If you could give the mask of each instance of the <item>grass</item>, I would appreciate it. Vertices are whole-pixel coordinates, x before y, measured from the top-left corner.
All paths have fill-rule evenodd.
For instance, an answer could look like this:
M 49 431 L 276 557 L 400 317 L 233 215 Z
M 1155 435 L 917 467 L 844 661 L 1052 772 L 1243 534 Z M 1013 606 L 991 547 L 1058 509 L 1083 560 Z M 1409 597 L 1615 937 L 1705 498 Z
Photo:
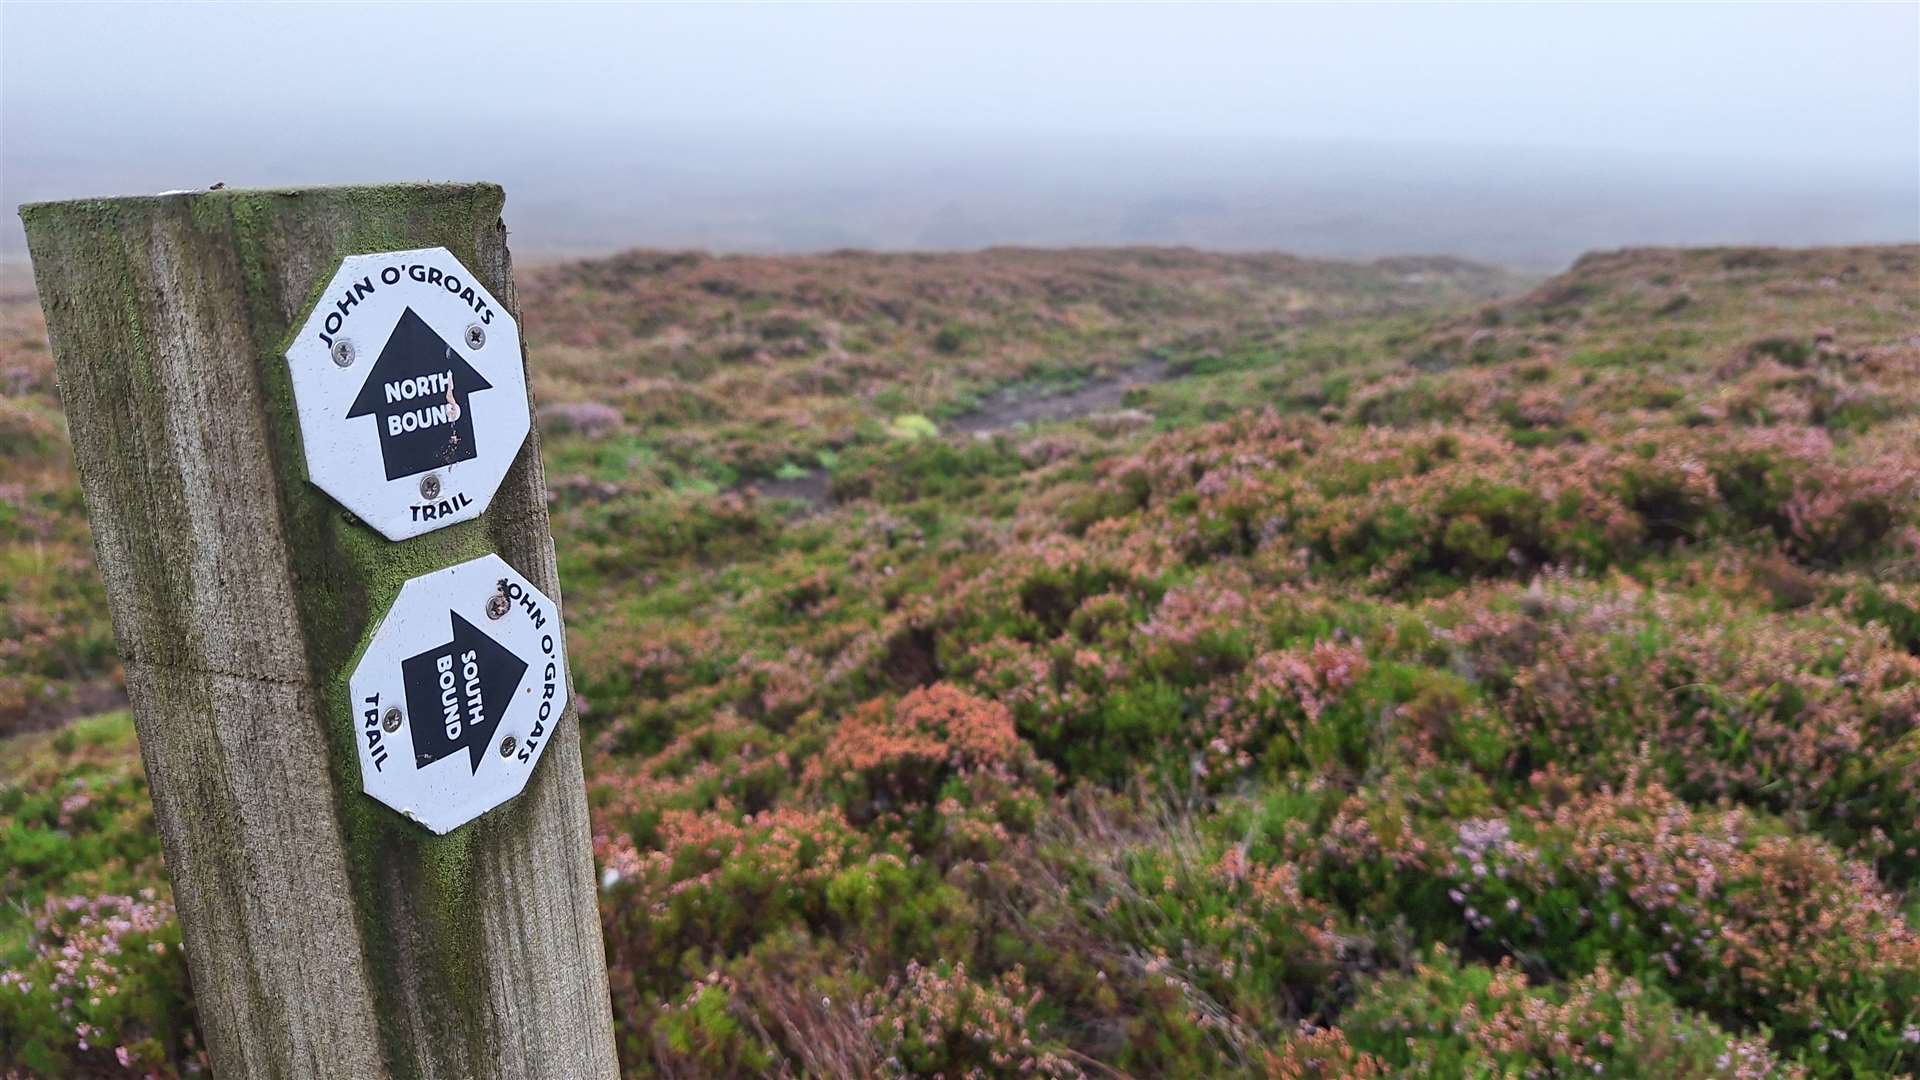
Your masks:
M 630 1075 L 1382 1075 L 1895 1076 L 1920 1072 L 1920 489 L 1920 249 L 1644 250 L 1595 255 L 1535 288 L 1455 262 L 1362 264 L 1144 251 L 733 259 L 647 253 L 527 272 L 522 288 L 546 441 L 623 1070 Z M 10 854 L 1 966 L 44 984 L 67 944 L 139 989 L 133 1007 L 0 993 L 0 1066 L 59 1073 L 178 1072 L 199 1061 L 135 750 L 124 713 L 10 741 L 0 829 Z M 114 672 L 31 311 L 0 306 L 25 391 L 6 399 L 8 522 L 9 585 L 40 632 L 0 658 L 17 728 L 51 723 Z M 955 435 L 975 409 L 1098 386 L 1151 360 L 1170 376 L 1128 390 L 1129 423 L 1093 415 Z M 753 487 L 829 469 L 828 501 L 806 513 Z

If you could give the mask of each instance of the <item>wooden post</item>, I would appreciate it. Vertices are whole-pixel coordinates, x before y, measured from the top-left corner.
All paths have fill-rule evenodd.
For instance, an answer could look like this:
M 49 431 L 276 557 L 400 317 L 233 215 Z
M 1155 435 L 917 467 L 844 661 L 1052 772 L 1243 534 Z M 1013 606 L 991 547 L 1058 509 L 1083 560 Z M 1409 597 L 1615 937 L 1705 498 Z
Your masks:
M 405 185 L 280 191 L 225 191 L 30 205 L 21 209 L 179 914 L 200 1021 L 216 1072 L 225 1077 L 611 1077 L 617 1073 L 576 722 L 569 709 L 522 795 L 441 838 L 362 794 L 347 668 L 406 578 L 494 551 L 550 596 L 559 599 L 537 434 L 528 439 L 485 515 L 399 544 L 381 538 L 307 483 L 286 358 L 286 341 L 344 255 L 445 245 L 511 309 L 516 307 L 497 185 Z

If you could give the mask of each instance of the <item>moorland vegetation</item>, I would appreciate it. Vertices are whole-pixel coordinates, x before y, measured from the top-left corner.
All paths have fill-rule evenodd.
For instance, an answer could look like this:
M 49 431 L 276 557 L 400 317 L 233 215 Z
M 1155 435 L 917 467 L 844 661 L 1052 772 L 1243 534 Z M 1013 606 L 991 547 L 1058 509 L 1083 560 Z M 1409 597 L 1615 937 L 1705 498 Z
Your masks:
M 1442 258 L 1353 263 L 1151 250 L 735 259 L 653 252 L 525 270 L 521 281 L 578 691 L 619 1052 L 629 1076 L 1898 1076 L 1920 1072 L 1920 248 L 1636 250 L 1594 254 L 1541 283 Z M 37 308 L 18 296 L 0 305 L 0 725 L 0 1072 L 176 1076 L 201 1069 L 189 982 L 90 553 Z

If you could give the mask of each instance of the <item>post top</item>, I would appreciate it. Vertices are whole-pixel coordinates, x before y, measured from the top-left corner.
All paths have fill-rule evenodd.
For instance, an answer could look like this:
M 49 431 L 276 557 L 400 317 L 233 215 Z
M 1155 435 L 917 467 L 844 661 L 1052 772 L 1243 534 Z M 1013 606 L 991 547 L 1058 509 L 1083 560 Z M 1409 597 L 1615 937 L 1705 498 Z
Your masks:
M 368 203 L 413 202 L 480 197 L 491 197 L 504 201 L 504 187 L 492 181 L 410 181 L 376 184 L 292 186 L 249 188 L 228 188 L 222 185 L 199 189 L 178 189 L 143 195 L 101 196 L 29 202 L 18 206 L 19 217 L 30 225 L 37 219 L 67 214 L 155 207 L 181 202 L 224 201 L 256 201 L 266 199 L 307 199 L 341 203 Z

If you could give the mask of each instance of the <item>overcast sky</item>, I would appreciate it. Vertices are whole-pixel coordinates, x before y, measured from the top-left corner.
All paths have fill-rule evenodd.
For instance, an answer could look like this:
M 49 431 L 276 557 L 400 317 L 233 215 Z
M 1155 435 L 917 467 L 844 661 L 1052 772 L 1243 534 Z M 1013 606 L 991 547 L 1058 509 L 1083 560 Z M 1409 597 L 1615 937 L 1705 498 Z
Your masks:
M 503 178 L 540 230 L 545 207 L 590 223 L 593 202 L 608 203 L 608 243 L 677 242 L 707 234 L 724 246 L 752 246 L 752 206 L 716 203 L 715 190 L 794 214 L 794 197 L 869 179 L 865 218 L 823 206 L 823 234 L 901 245 L 873 220 L 882 202 L 904 218 L 960 214 L 994 240 L 1022 240 L 1046 214 L 1029 198 L 1027 219 L 1006 209 L 1023 199 L 1023 162 L 1032 161 L 1036 185 L 1071 191 L 1077 154 L 1102 171 L 1122 160 L 1213 155 L 1219 176 L 1186 161 L 1180 182 L 1147 198 L 1231 201 L 1258 187 L 1263 160 L 1246 147 L 1363 147 L 1371 171 L 1447 158 L 1465 187 L 1477 184 L 1462 155 L 1498 172 L 1503 155 L 1534 166 L 1692 176 L 1877 202 L 1878 210 L 1843 229 L 1911 240 L 1920 226 L 1920 4 L 1721 5 L 1119 6 L 108 5 L 0 3 L 0 195 L 5 202 L 207 185 L 308 183 L 393 178 Z M 990 199 L 940 186 L 955 168 L 974 168 Z M 1305 153 L 1291 154 L 1292 179 L 1306 183 Z

